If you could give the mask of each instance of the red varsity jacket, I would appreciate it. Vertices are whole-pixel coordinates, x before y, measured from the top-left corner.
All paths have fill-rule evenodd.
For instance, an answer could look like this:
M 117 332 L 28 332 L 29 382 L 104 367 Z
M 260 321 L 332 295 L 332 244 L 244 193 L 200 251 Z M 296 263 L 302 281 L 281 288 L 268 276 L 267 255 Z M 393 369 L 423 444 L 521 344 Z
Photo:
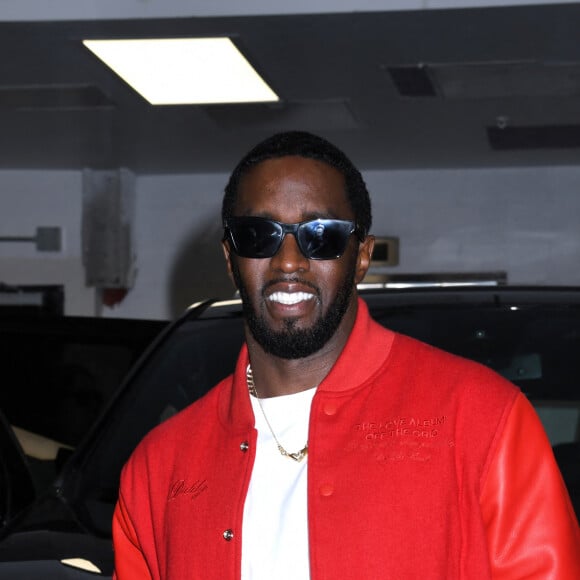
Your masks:
M 580 576 L 580 531 L 548 441 L 534 410 L 517 388 L 484 367 L 382 328 L 370 318 L 365 303 L 359 300 L 357 320 L 343 352 L 317 391 L 311 407 L 308 465 L 308 507 L 311 580 L 412 579 L 577 580 Z M 244 346 L 234 373 L 194 404 L 153 430 L 140 444 L 124 469 L 113 525 L 117 580 L 175 579 L 240 580 L 243 505 L 252 471 L 256 434 L 245 378 L 248 354 Z

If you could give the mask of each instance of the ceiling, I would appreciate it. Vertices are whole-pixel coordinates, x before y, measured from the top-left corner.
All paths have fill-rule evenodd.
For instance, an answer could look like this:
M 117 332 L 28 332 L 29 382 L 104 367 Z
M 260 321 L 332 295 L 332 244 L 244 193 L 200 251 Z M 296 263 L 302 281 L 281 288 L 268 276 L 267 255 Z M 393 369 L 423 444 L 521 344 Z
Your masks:
M 243 153 L 257 141 L 279 130 L 305 129 L 323 135 L 343 148 L 364 169 L 579 164 L 580 156 L 580 4 L 566 4 L 459 9 L 220 17 L 216 16 L 166 19 L 83 20 L 60 22 L 0 22 L 0 168 L 108 168 L 124 166 L 141 173 L 228 172 Z M 153 36 L 210 36 L 229 36 L 283 100 L 277 105 L 185 106 L 152 107 L 81 45 L 83 38 L 135 38 Z

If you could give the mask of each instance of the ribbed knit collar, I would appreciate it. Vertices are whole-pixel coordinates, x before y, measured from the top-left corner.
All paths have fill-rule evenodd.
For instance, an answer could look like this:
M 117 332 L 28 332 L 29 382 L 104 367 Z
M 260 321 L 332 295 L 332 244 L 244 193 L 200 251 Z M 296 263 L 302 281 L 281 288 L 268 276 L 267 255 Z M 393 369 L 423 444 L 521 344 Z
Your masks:
M 358 297 L 358 310 L 354 325 L 343 351 L 326 377 L 318 387 L 318 392 L 340 392 L 359 387 L 372 377 L 384 363 L 389 354 L 395 334 L 381 326 L 371 318 L 366 303 Z M 246 382 L 246 369 L 249 359 L 247 345 L 244 344 L 239 355 L 234 374 L 227 379 L 219 401 L 219 415 L 224 425 L 236 430 L 245 431 L 253 427 L 254 419 Z

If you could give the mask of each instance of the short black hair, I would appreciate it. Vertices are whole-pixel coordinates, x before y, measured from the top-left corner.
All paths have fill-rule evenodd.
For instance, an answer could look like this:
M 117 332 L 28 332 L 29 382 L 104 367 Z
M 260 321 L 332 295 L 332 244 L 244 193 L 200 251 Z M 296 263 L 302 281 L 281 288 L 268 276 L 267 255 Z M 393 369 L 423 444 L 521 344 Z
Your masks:
M 359 237 L 363 239 L 369 232 L 372 221 L 370 197 L 365 183 L 360 172 L 349 159 L 344 152 L 325 139 L 310 133 L 301 131 L 289 131 L 276 134 L 259 143 L 244 156 L 234 169 L 225 190 L 222 206 L 222 218 L 224 225 L 228 218 L 232 217 L 237 197 L 239 184 L 242 178 L 251 168 L 268 159 L 290 156 L 297 156 L 321 161 L 337 169 L 344 177 L 347 197 L 354 213 Z

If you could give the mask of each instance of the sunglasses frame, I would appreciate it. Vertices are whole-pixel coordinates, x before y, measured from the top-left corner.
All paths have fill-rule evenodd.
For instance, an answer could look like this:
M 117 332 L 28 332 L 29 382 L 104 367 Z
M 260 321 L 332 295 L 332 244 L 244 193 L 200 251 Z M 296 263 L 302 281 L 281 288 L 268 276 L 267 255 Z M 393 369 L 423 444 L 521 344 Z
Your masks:
M 243 257 L 257 259 L 264 259 L 274 257 L 279 250 L 286 236 L 289 233 L 293 235 L 301 252 L 307 259 L 318 260 L 330 260 L 340 258 L 344 253 L 349 237 L 354 233 L 362 241 L 358 227 L 355 221 L 330 218 L 318 218 L 297 223 L 290 224 L 267 218 L 255 216 L 236 216 L 225 220 L 224 227 L 224 240 L 228 239 L 231 244 L 232 249 L 238 256 Z M 313 224 L 318 223 L 324 226 L 330 223 L 349 227 L 348 233 L 344 237 L 345 243 L 342 251 L 338 255 L 334 254 L 328 257 L 317 257 L 309 256 L 307 252 L 302 246 L 299 234 L 300 229 L 309 224 Z M 261 256 L 252 256 L 240 251 L 233 234 L 232 229 L 237 225 L 243 225 L 245 221 L 247 224 L 264 222 L 274 225 L 282 231 L 276 232 L 279 237 L 274 253 Z

